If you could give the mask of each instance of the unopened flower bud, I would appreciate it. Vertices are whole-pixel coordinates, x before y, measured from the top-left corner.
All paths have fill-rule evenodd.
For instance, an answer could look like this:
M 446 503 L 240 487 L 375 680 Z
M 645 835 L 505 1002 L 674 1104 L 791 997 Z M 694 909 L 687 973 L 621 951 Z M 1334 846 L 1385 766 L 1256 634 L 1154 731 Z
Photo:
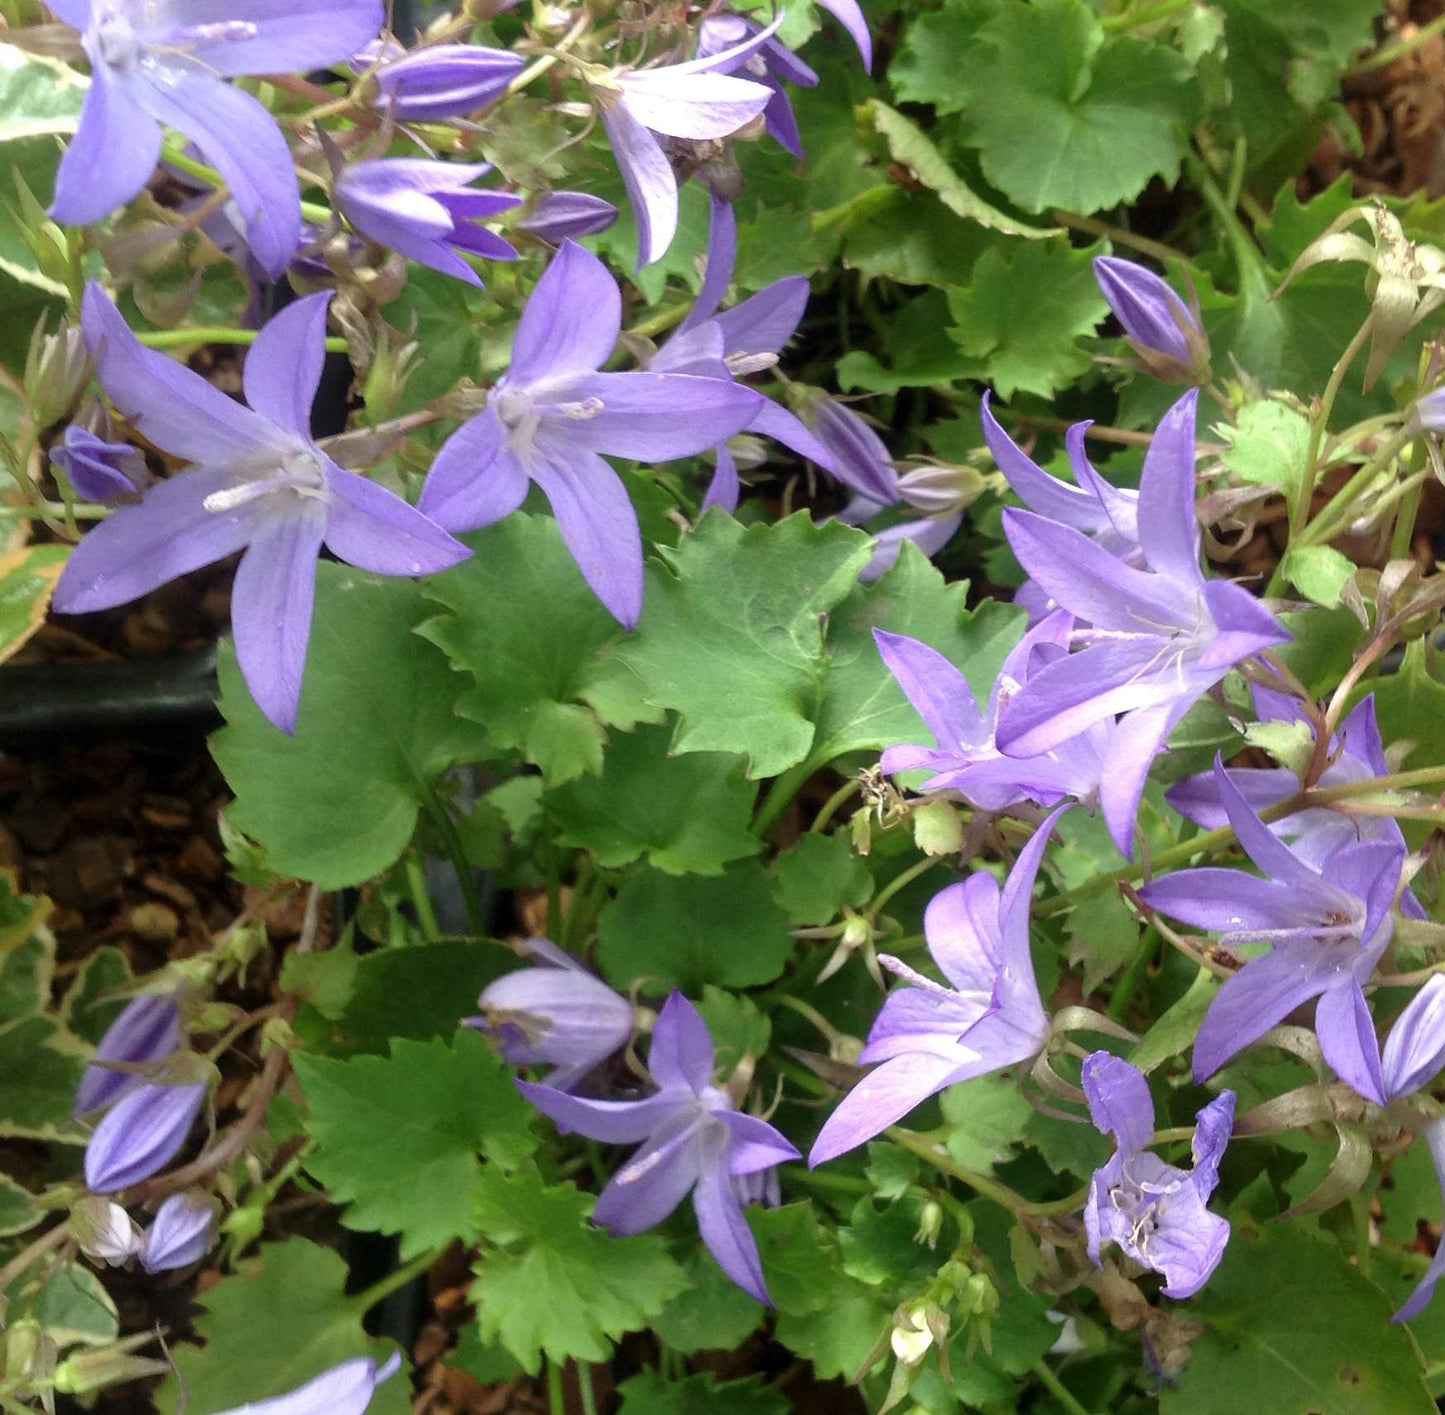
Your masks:
M 989 479 L 975 467 L 965 464 L 920 463 L 909 467 L 899 478 L 898 489 L 903 501 L 918 510 L 935 515 L 943 515 L 965 510 L 988 487 Z
M 46 319 L 43 315 L 33 331 L 27 353 L 23 386 L 32 417 L 38 428 L 48 427 L 70 413 L 75 406 L 90 377 L 91 364 L 80 329 L 62 317 L 54 333 L 46 332 Z
M 960 1309 L 972 1316 L 987 1321 L 996 1316 L 999 1309 L 1000 1301 L 996 1286 L 986 1274 L 974 1271 L 962 1284 L 959 1303 Z
M 406 52 L 393 41 L 385 45 L 378 39 L 353 59 L 352 68 L 361 73 L 380 62 L 371 77 L 377 89 L 372 104 L 402 122 L 430 122 L 465 116 L 500 97 L 525 63 L 522 57 L 507 51 L 466 44 L 435 45 Z
M 142 1239 L 140 1230 L 123 1208 L 112 1201 L 98 1196 L 91 1196 L 77 1203 L 70 1212 L 70 1230 L 81 1252 L 93 1261 L 112 1266 L 121 1266 L 139 1250 Z
M 206 1093 L 206 1085 L 200 1082 L 173 1085 L 145 1083 L 120 1099 L 104 1116 L 87 1145 L 84 1164 L 86 1184 L 94 1193 L 112 1193 L 141 1182 L 163 1169 L 184 1143 Z
M 136 1072 L 111 1068 L 106 1063 L 140 1066 L 163 1060 L 175 1052 L 179 1045 L 179 1017 L 174 999 L 167 995 L 144 995 L 131 1000 L 101 1038 L 91 1064 L 86 1068 L 76 1094 L 72 1114 L 77 1116 L 113 1103 L 142 1084 L 144 1077 Z
M 1093 265 L 1099 287 L 1129 341 L 1150 374 L 1165 382 L 1196 383 L 1207 381 L 1210 357 L 1209 343 L 1197 318 L 1168 284 L 1150 270 L 1131 261 L 1109 256 L 1095 258 Z
M 887 448 L 862 417 L 843 404 L 818 394 L 804 404 L 804 415 L 815 433 L 834 459 L 836 477 L 876 509 L 897 503 L 900 498 L 897 475 Z M 865 514 L 850 516 L 850 520 L 868 519 L 872 509 Z
M 84 1396 L 114 1385 L 167 1374 L 172 1368 L 167 1361 L 136 1355 L 121 1342 L 101 1349 L 82 1349 L 74 1352 L 55 1368 L 53 1379 L 54 1389 L 62 1395 Z M 152 1333 L 142 1333 L 130 1340 L 152 1341 Z
M 895 1357 L 906 1366 L 916 1366 L 921 1362 L 935 1340 L 926 1318 L 926 1303 L 918 1302 L 897 1312 L 890 1338 L 890 1343 Z
M 535 201 L 529 213 L 516 223 L 516 227 L 552 245 L 559 245 L 565 240 L 599 233 L 610 228 L 617 221 L 618 211 L 613 204 L 601 198 L 582 192 L 560 190 L 545 193 Z
M 149 478 L 144 459 L 138 450 L 127 443 L 107 442 L 81 425 L 72 423 L 66 430 L 61 442 L 50 449 L 50 460 L 66 477 L 80 499 L 104 504 L 134 498 L 146 488 Z
M 263 1208 L 247 1205 L 233 1210 L 220 1222 L 220 1231 L 235 1242 L 237 1248 L 243 1248 L 260 1238 L 265 1226 L 265 1214 Z
M 935 1200 L 929 1199 L 921 1205 L 918 1227 L 914 1236 L 914 1241 L 932 1248 L 935 1246 L 942 1229 L 944 1214 L 942 1206 Z
M 216 1205 L 209 1196 L 198 1191 L 188 1191 L 170 1196 L 162 1203 L 139 1248 L 140 1265 L 148 1274 L 185 1267 L 199 1260 L 209 1251 L 215 1236 Z

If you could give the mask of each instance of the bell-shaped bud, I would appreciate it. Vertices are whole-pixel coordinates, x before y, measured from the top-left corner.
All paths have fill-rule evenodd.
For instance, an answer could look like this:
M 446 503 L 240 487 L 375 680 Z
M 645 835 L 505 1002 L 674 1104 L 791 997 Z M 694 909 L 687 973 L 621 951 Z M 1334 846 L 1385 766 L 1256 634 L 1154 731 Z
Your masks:
M 144 1077 L 132 1069 L 164 1060 L 177 1050 L 180 1041 L 178 1012 L 174 999 L 168 995 L 145 995 L 133 998 L 103 1035 L 78 1087 L 72 1114 L 78 1116 L 111 1104 L 143 1083 Z M 120 1063 L 119 1069 L 106 1063 Z
M 400 1370 L 401 1357 L 394 1352 L 379 1369 L 373 1358 L 359 1357 L 341 1363 L 294 1390 L 272 1398 L 253 1402 L 221 1413 L 221 1415 L 362 1415 L 370 1403 L 376 1387 Z
M 34 328 L 28 348 L 23 381 L 24 391 L 36 428 L 46 428 L 73 411 L 90 377 L 91 363 L 81 330 L 62 317 L 54 333 L 46 331 L 47 318 L 43 315 Z
M 900 1310 L 896 1313 L 889 1343 L 898 1361 L 908 1366 L 917 1366 L 934 1343 L 934 1335 L 927 1317 L 927 1303 L 917 1302 Z
M 144 459 L 138 450 L 128 443 L 107 441 L 79 424 L 72 423 L 66 430 L 61 442 L 50 449 L 50 460 L 66 477 L 80 499 L 105 504 L 137 497 L 150 481 Z
M 84 1396 L 121 1383 L 166 1375 L 171 1369 L 170 1362 L 136 1354 L 137 1346 L 153 1341 L 154 1335 L 146 1331 L 100 1349 L 77 1349 L 55 1368 L 52 1380 L 55 1391 L 63 1395 Z
M 483 1015 L 468 1022 L 496 1039 L 505 1058 L 515 1065 L 549 1064 L 557 1068 L 547 1079 L 554 1088 L 567 1089 L 628 1042 L 634 1027 L 634 1010 L 630 1002 L 613 991 L 572 956 L 546 939 L 530 939 L 521 945 L 521 951 L 539 965 L 509 973 L 487 986 L 478 999 Z
M 1199 383 L 1209 380 L 1210 346 L 1196 315 L 1164 280 L 1143 266 L 1121 258 L 1106 256 L 1094 258 L 1093 267 L 1099 287 L 1130 343 L 1149 373 L 1164 382 Z
M 854 523 L 867 519 L 879 509 L 899 502 L 898 476 L 886 446 L 861 416 L 845 405 L 818 394 L 804 403 L 804 415 L 818 438 L 834 459 L 836 477 L 857 494 L 865 505 L 845 518 Z
M 140 1264 L 145 1271 L 152 1274 L 188 1266 L 203 1257 L 209 1250 L 215 1238 L 216 1204 L 210 1196 L 198 1191 L 187 1191 L 168 1197 L 160 1206 L 139 1247 Z
M 516 228 L 525 231 L 550 245 L 560 245 L 563 241 L 599 233 L 610 228 L 617 221 L 618 211 L 613 204 L 599 197 L 576 191 L 560 190 L 545 193 L 534 202 L 526 215 L 516 222 Z
M 142 1239 L 141 1231 L 122 1207 L 111 1200 L 92 1195 L 73 1206 L 69 1220 L 71 1234 L 82 1253 L 93 1261 L 116 1267 L 123 1265 L 140 1250 Z
M 1415 415 L 1421 427 L 1427 430 L 1439 433 L 1445 432 L 1445 385 L 1433 390 L 1418 400 L 1415 405 Z
M 502 95 L 526 62 L 521 56 L 508 51 L 467 44 L 445 44 L 419 48 L 407 54 L 395 41 L 375 41 L 352 61 L 353 69 L 370 72 L 376 89 L 372 104 L 402 122 L 431 122 L 469 115 Z
M 101 1194 L 117 1192 L 145 1180 L 163 1169 L 184 1143 L 208 1089 L 202 1082 L 183 1084 L 144 1083 L 114 1104 L 98 1125 L 87 1146 L 84 1161 L 85 1182 L 93 1192 Z

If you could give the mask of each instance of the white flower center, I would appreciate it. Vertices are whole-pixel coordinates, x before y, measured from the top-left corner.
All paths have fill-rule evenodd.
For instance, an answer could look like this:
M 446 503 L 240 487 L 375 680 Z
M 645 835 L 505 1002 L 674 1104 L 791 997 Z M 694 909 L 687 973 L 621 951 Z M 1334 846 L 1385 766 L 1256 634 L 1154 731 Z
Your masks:
M 208 495 L 202 503 L 206 511 L 217 514 L 233 512 L 262 498 L 285 498 L 287 504 L 298 498 L 324 500 L 328 496 L 322 464 L 313 452 L 305 448 L 299 448 L 283 455 L 279 462 L 268 461 L 260 465 L 239 465 L 233 468 L 237 475 L 232 485 Z

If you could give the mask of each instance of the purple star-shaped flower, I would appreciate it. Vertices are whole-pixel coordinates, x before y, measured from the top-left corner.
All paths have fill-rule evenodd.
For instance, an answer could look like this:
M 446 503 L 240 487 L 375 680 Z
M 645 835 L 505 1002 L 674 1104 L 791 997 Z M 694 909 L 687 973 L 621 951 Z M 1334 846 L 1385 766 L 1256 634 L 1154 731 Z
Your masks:
M 508 242 L 475 223 L 479 219 L 493 216 L 521 204 L 523 198 L 507 192 L 471 190 L 469 184 L 491 171 L 490 164 L 463 164 L 408 158 L 384 158 L 350 164 L 335 182 L 336 205 L 357 233 L 424 266 L 481 287 L 481 278 L 456 251 L 468 251 L 490 260 L 515 260 L 518 254 Z
M 1134 817 L 1147 773 L 1168 736 L 1191 705 L 1239 661 L 1290 637 L 1276 619 L 1241 585 L 1207 579 L 1199 567 L 1200 531 L 1194 512 L 1194 438 L 1196 391 L 1189 391 L 1167 412 L 1145 458 L 1138 505 L 1141 564 L 1131 565 L 1076 528 L 1029 511 L 1005 510 L 1005 529 L 1016 556 L 1046 595 L 1091 627 L 1077 635 L 1084 647 L 1034 674 L 1003 710 L 998 724 L 997 743 L 1007 753 L 1031 757 L 1053 749 L 1094 725 L 1121 716 L 1109 745 L 1100 794 L 1106 818 L 1117 822 Z
M 771 98 L 763 111 L 767 133 L 791 155 L 800 159 L 804 156 L 799 130 L 783 82 L 789 82 L 804 87 L 815 87 L 819 81 L 816 73 L 777 39 L 772 38 L 736 65 L 732 72 L 740 72 L 770 90 Z M 743 15 L 723 13 L 705 18 L 699 28 L 697 57 L 706 58 L 740 46 L 763 28 Z
M 163 124 L 179 130 L 221 174 L 246 218 L 252 251 L 271 277 L 278 279 L 300 243 L 301 225 L 298 184 L 287 142 L 270 114 L 255 98 L 223 82 L 226 77 L 314 69 L 347 58 L 375 34 L 383 19 L 380 0 L 298 0 L 281 6 L 272 0 L 238 0 L 227 6 L 185 4 L 178 0 L 50 0 L 50 9 L 79 30 L 93 72 L 77 130 L 61 162 L 50 214 L 58 221 L 77 224 L 99 221 L 143 189 L 161 154 Z
M 593 1213 L 594 1220 L 616 1236 L 635 1234 L 660 1224 L 690 1191 L 702 1239 L 728 1278 L 760 1302 L 769 1302 L 756 1243 L 744 1217 L 735 1177 L 756 1174 L 798 1157 L 798 1152 L 775 1128 L 759 1118 L 737 1111 L 727 1093 L 711 1083 L 715 1049 L 705 1023 L 693 1004 L 674 991 L 655 1022 L 648 1064 L 659 1089 L 652 1095 L 637 1101 L 601 1101 L 580 1098 L 544 1085 L 516 1082 L 520 1090 L 537 1108 L 564 1128 L 610 1144 L 643 1143 L 602 1190 Z
M 516 334 L 510 368 L 490 392 L 485 410 L 459 427 L 438 452 L 418 503 L 421 511 L 449 530 L 461 532 L 493 523 L 520 507 L 532 479 L 549 499 L 563 537 L 588 584 L 612 614 L 631 629 L 641 614 L 643 576 L 642 544 L 635 513 L 622 481 L 599 453 L 657 462 L 703 451 L 748 426 L 762 409 L 761 395 L 722 379 L 650 372 L 599 373 L 622 328 L 618 285 L 597 257 L 567 241 L 542 276 L 525 306 Z
M 1313 868 L 1265 827 L 1216 758 L 1216 786 L 1235 835 L 1264 878 L 1233 869 L 1204 867 L 1167 874 L 1143 887 L 1139 896 L 1152 908 L 1197 927 L 1219 932 L 1223 944 L 1268 942 L 1270 952 L 1251 959 L 1222 985 L 1203 1018 L 1193 1052 L 1194 1075 L 1202 1081 L 1304 1003 L 1317 998 L 1316 1027 L 1323 1054 L 1338 1075 L 1365 1097 L 1383 1104 L 1384 1084 L 1369 1010 L 1362 990 L 1392 934 L 1391 908 L 1399 880 L 1404 851 L 1386 840 L 1346 845 Z
M 878 961 L 908 984 L 889 993 L 870 1031 L 860 1062 L 882 1062 L 847 1094 L 825 1123 L 809 1155 L 809 1166 L 818 1166 L 879 1134 L 926 1099 L 949 1086 L 1035 1057 L 1047 1041 L 1049 1025 L 1030 959 L 1028 925 L 1032 892 L 1041 859 L 1060 809 L 1040 826 L 1018 857 L 1002 888 L 990 873 L 980 870 L 936 895 L 925 911 L 924 930 L 929 952 L 950 983 L 945 987 L 919 974 L 895 958 L 881 954 Z
M 1217 1185 L 1219 1164 L 1231 1134 L 1236 1095 L 1227 1089 L 1198 1112 L 1192 1148 L 1193 1169 L 1187 1173 L 1146 1150 L 1154 1130 L 1154 1107 L 1144 1075 L 1130 1063 L 1101 1050 L 1084 1058 L 1081 1080 L 1095 1126 L 1116 1139 L 1115 1155 L 1092 1176 L 1084 1217 L 1090 1259 L 1099 1267 L 1102 1245 L 1115 1242 L 1132 1258 L 1166 1277 L 1164 1295 L 1184 1299 L 1198 1292 L 1221 1260 L 1231 1230 L 1227 1220 L 1206 1210 L 1207 1201 Z
M 181 364 L 140 345 L 105 292 L 93 282 L 85 292 L 81 322 L 100 382 L 116 405 L 154 446 L 198 466 L 151 487 L 137 504 L 123 507 L 92 529 L 73 551 L 56 587 L 53 606 L 60 614 L 86 613 L 126 603 L 166 582 L 243 549 L 231 596 L 233 633 L 240 669 L 261 711 L 283 731 L 294 731 L 311 620 L 316 560 L 323 543 L 345 562 L 381 574 L 416 575 L 443 570 L 467 557 L 469 550 L 393 493 L 336 465 L 310 438 L 310 409 L 322 372 L 328 294 L 308 296 L 285 308 L 260 331 L 244 362 L 243 385 L 250 407 L 236 402 Z

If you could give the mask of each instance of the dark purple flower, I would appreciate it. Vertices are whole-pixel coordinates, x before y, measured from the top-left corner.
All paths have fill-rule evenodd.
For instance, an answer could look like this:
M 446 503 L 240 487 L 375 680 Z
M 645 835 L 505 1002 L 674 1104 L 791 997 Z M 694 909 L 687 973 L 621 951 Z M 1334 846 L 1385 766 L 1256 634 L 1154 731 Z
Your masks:
M 1099 1267 L 1103 1244 L 1116 1243 L 1134 1260 L 1165 1276 L 1164 1295 L 1184 1299 L 1199 1291 L 1220 1262 L 1231 1231 L 1228 1221 L 1205 1208 L 1218 1182 L 1218 1167 L 1231 1133 L 1236 1095 L 1227 1089 L 1198 1112 L 1192 1149 L 1193 1170 L 1185 1172 L 1146 1150 L 1154 1130 L 1154 1107 L 1145 1078 L 1132 1064 L 1100 1050 L 1084 1058 L 1081 1079 L 1095 1126 L 1116 1139 L 1116 1152 L 1092 1177 L 1084 1217 L 1090 1259 Z
M 392 55 L 399 45 L 384 49 L 381 41 L 373 41 L 354 58 L 352 67 L 362 72 L 377 64 L 370 74 L 379 91 L 374 104 L 401 122 L 431 122 L 466 116 L 503 95 L 526 61 L 521 57 L 508 51 L 468 44 L 441 44 Z
M 1197 395 L 1192 389 L 1163 417 L 1146 456 L 1138 505 L 1141 564 L 1129 564 L 1076 528 L 1035 513 L 1011 508 L 1004 512 L 1005 530 L 1016 556 L 1044 593 L 1090 628 L 1075 633 L 1083 647 L 1034 674 L 1000 714 L 997 743 L 1005 753 L 1032 757 L 1052 750 L 1096 724 L 1120 718 L 1111 738 L 1100 789 L 1106 819 L 1133 819 L 1151 764 L 1186 711 L 1239 661 L 1289 638 L 1288 632 L 1245 588 L 1229 582 L 1207 579 L 1199 566 L 1200 530 L 1194 511 L 1194 429 Z
M 817 86 L 818 75 L 776 38 L 771 38 L 737 64 L 730 72 L 752 79 L 770 90 L 771 97 L 764 111 L 766 130 L 790 155 L 801 159 L 804 154 L 796 121 L 783 82 L 789 82 L 806 87 Z M 724 13 L 706 17 L 699 27 L 698 58 L 704 58 L 735 49 L 760 32 L 763 27 L 743 15 Z
M 1233 869 L 1204 867 L 1170 873 L 1144 886 L 1139 895 L 1152 908 L 1194 926 L 1218 932 L 1224 944 L 1267 942 L 1271 951 L 1248 961 L 1222 985 L 1203 1018 L 1193 1052 L 1194 1075 L 1201 1082 L 1298 1007 L 1318 997 L 1316 1027 L 1322 1052 L 1337 1074 L 1366 1098 L 1383 1104 L 1384 1082 L 1369 1010 L 1362 990 L 1392 935 L 1391 909 L 1403 861 L 1403 851 L 1385 840 L 1347 845 L 1314 868 L 1272 834 L 1236 788 L 1216 758 L 1217 789 L 1236 837 L 1264 878 Z
M 151 1274 L 186 1267 L 202 1258 L 209 1250 L 215 1238 L 216 1204 L 208 1195 L 193 1190 L 169 1196 L 162 1202 L 139 1247 L 139 1259 L 142 1269 Z
M 178 1049 L 180 1042 L 178 1011 L 174 999 L 167 995 L 142 995 L 131 1000 L 103 1035 L 77 1089 L 72 1114 L 77 1117 L 111 1104 L 143 1083 L 143 1076 L 133 1071 L 113 1069 L 104 1063 L 120 1063 L 130 1066 L 139 1066 L 164 1060 Z
M 156 447 L 199 466 L 149 488 L 138 504 L 121 508 L 91 530 L 70 555 L 52 601 L 60 614 L 85 613 L 126 603 L 166 582 L 245 548 L 232 595 L 233 632 L 240 668 L 261 711 L 283 731 L 294 731 L 309 633 L 316 559 L 323 543 L 346 562 L 380 574 L 418 575 L 449 568 L 471 552 L 392 492 L 336 465 L 310 438 L 310 410 L 322 369 L 328 294 L 311 295 L 288 306 L 259 333 L 244 362 L 243 384 L 250 407 L 234 401 L 181 364 L 139 344 L 102 288 L 92 282 L 83 299 L 83 325 L 100 382 L 120 410 Z
M 607 230 L 616 222 L 619 210 L 610 202 L 583 192 L 559 190 L 544 193 L 534 201 L 529 212 L 516 222 L 516 227 L 551 245 L 560 245 L 564 240 L 575 239 Z
M 138 0 L 55 0 L 49 8 L 79 31 L 93 71 L 77 130 L 61 162 L 50 214 L 58 221 L 77 224 L 99 221 L 137 194 L 150 178 L 162 150 L 162 124 L 182 132 L 225 180 L 246 218 L 251 248 L 272 278 L 279 277 L 298 247 L 301 229 L 299 191 L 290 151 L 276 121 L 254 97 L 222 81 L 231 76 L 311 70 L 347 58 L 375 34 L 383 19 L 380 0 L 299 0 L 283 6 L 268 0 L 235 0 L 231 5 L 202 7 Z
M 481 287 L 481 277 L 456 251 L 467 251 L 490 260 L 516 260 L 517 253 L 509 243 L 475 222 L 519 205 L 523 199 L 511 193 L 471 190 L 468 185 L 491 170 L 488 164 L 463 164 L 408 158 L 382 158 L 349 164 L 334 184 L 337 207 L 357 233 L 420 264 Z
M 87 1187 L 94 1193 L 105 1194 L 123 1190 L 156 1174 L 173 1158 L 185 1141 L 206 1094 L 207 1087 L 201 1083 L 175 1085 L 145 1083 L 125 1095 L 107 1111 L 90 1138 L 85 1151 L 84 1170 Z
M 149 478 L 142 453 L 128 443 L 107 442 L 80 424 L 69 424 L 61 442 L 50 449 L 50 459 L 66 476 L 77 495 L 83 500 L 104 503 L 134 498 L 144 490 Z
M 1207 382 L 1210 357 L 1209 343 L 1197 319 L 1171 287 L 1157 275 L 1138 263 L 1111 256 L 1095 257 L 1093 267 L 1099 287 L 1130 342 L 1150 373 L 1166 382 Z
M 756 1243 L 744 1217 L 735 1178 L 762 1172 L 799 1156 L 797 1150 L 767 1122 L 736 1110 L 727 1093 L 711 1084 L 715 1048 L 698 1009 L 676 992 L 671 994 L 655 1022 L 649 1064 L 659 1091 L 639 1101 L 586 1100 L 543 1085 L 517 1082 L 524 1095 L 562 1128 L 608 1143 L 642 1145 L 613 1177 L 598 1198 L 592 1218 L 614 1235 L 636 1234 L 662 1222 L 691 1190 L 701 1238 L 728 1277 L 760 1302 L 769 1302 Z
M 497 1040 L 504 1058 L 516 1066 L 547 1064 L 556 1068 L 543 1080 L 559 1090 L 570 1090 L 600 1063 L 626 1045 L 634 1029 L 634 1007 L 567 952 L 545 938 L 526 939 L 519 948 L 539 965 L 514 971 L 488 984 L 478 999 L 483 1015 L 468 1022 Z
M 376 1388 L 400 1370 L 401 1354 L 394 1352 L 378 1369 L 375 1359 L 359 1357 L 343 1362 L 286 1394 L 245 1404 L 224 1412 L 219 1415 L 362 1415 L 370 1404 Z
M 925 911 L 924 929 L 928 950 L 951 986 L 943 986 L 921 975 L 897 959 L 881 954 L 878 961 L 908 984 L 889 993 L 871 1029 L 860 1062 L 882 1062 L 848 1093 L 825 1123 L 809 1155 L 809 1166 L 822 1164 L 876 1136 L 929 1097 L 951 1085 L 1013 1065 L 1038 1054 L 1048 1038 L 1049 1022 L 1035 979 L 1029 949 L 1029 917 L 1033 885 L 1059 810 L 1041 825 L 1019 855 L 1002 888 L 991 874 L 981 869 L 936 895 Z
M 533 480 L 549 499 L 563 537 L 589 586 L 613 615 L 631 629 L 641 614 L 643 575 L 642 544 L 635 513 L 622 481 L 599 453 L 656 462 L 701 452 L 752 423 L 763 401 L 759 394 L 722 380 L 651 372 L 599 373 L 617 341 L 622 323 L 618 285 L 597 257 L 568 241 L 549 265 L 526 304 L 515 337 L 510 368 L 490 392 L 485 410 L 462 425 L 439 450 L 422 491 L 418 507 L 440 525 L 459 532 L 494 523 L 520 506 Z

